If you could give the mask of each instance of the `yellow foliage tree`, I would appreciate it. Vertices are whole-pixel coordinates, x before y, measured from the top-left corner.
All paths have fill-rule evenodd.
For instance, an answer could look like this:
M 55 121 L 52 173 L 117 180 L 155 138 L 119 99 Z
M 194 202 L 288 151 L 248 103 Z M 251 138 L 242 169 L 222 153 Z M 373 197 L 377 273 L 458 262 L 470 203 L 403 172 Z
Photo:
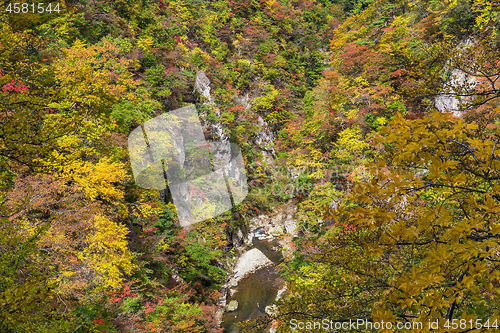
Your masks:
M 385 267 L 390 273 L 386 279 L 381 279 L 384 291 L 372 310 L 371 320 L 422 322 L 427 328 L 429 322 L 440 321 L 435 332 L 449 332 L 457 321 L 462 330 L 480 328 L 486 323 L 493 325 L 499 323 L 498 311 L 500 307 L 498 281 L 500 274 L 498 263 L 500 228 L 498 217 L 500 210 L 500 157 L 497 149 L 500 133 L 497 127 L 480 127 L 435 111 L 431 116 L 413 121 L 404 119 L 400 114 L 382 131 L 385 135 L 383 161 L 370 165 L 373 177 L 369 183 L 357 183 L 347 201 L 358 207 L 344 207 L 335 212 L 327 214 L 327 218 L 348 222 L 372 235 L 372 239 L 366 242 L 366 256 Z
M 60 176 L 72 179 L 78 183 L 85 192 L 88 199 L 94 201 L 99 197 L 103 200 L 117 202 L 123 198 L 123 191 L 113 184 L 121 183 L 129 177 L 126 173 L 124 164 L 120 162 L 114 162 L 109 158 L 103 156 L 99 162 L 95 163 L 88 161 L 77 160 L 68 165 Z
M 78 255 L 79 259 L 84 260 L 87 264 L 97 275 L 95 282 L 104 288 L 118 288 L 123 280 L 123 276 L 132 272 L 135 266 L 132 261 L 133 256 L 127 246 L 126 236 L 129 230 L 124 226 L 112 221 L 105 216 L 95 215 L 93 225 L 87 238 L 88 246 Z
M 55 108 L 85 109 L 94 113 L 102 113 L 120 98 L 126 97 L 134 101 L 135 97 L 133 90 L 138 84 L 127 69 L 132 66 L 132 61 L 125 58 L 121 55 L 118 47 L 104 39 L 102 46 L 95 45 L 87 47 L 81 41 L 77 40 L 72 47 L 64 50 L 64 57 L 54 63 L 54 75 L 60 86 L 61 100 L 50 105 Z
M 346 162 L 350 161 L 357 156 L 360 156 L 363 152 L 369 148 L 369 144 L 363 140 L 361 129 L 357 127 L 350 127 L 339 133 L 339 138 L 334 144 L 337 150 L 332 151 L 332 156 Z

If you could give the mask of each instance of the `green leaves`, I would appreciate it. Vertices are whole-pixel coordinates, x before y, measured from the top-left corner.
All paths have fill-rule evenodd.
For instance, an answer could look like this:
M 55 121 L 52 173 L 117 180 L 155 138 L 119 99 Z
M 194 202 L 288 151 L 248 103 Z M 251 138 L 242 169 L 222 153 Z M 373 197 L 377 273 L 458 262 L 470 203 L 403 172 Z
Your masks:
M 51 310 L 40 306 L 47 302 L 57 284 L 50 280 L 55 275 L 43 267 L 48 264 L 46 255 L 38 251 L 36 242 L 47 229 L 43 227 L 33 230 L 32 236 L 26 238 L 3 216 L 0 221 L 0 266 L 2 270 L 0 277 L 0 328 L 7 329 L 25 328 L 29 329 L 35 320 L 40 320 L 41 325 L 47 320 L 43 317 Z M 2 213 L 6 212 L 2 208 Z

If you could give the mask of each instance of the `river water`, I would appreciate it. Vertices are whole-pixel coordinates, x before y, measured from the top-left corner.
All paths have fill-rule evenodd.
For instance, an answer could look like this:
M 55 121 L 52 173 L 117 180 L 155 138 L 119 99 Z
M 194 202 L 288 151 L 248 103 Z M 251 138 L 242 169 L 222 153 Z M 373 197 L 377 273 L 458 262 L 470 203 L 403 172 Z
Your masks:
M 238 310 L 231 312 L 226 312 L 223 316 L 223 322 L 221 325 L 224 329 L 224 333 L 240 332 L 238 328 L 235 324 L 248 319 L 252 319 L 265 314 L 265 307 L 272 304 L 276 297 L 278 291 L 282 286 L 284 281 L 279 278 L 279 274 L 275 267 L 271 266 L 259 270 L 238 282 L 237 292 L 228 299 L 228 303 L 232 300 L 238 300 Z M 282 256 L 278 242 L 275 240 L 260 240 L 254 239 L 253 246 L 261 251 L 272 261 L 277 265 L 282 261 Z M 276 251 L 272 250 L 273 247 L 278 250 Z

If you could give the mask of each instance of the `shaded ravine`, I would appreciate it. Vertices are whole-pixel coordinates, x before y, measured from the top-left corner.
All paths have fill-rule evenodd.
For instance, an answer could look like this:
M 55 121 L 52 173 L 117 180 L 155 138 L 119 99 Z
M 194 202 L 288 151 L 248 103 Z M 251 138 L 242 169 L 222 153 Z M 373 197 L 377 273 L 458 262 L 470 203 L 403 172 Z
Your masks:
M 272 304 L 276 297 L 278 291 L 284 283 L 274 266 L 271 266 L 260 269 L 239 281 L 237 288 L 237 292 L 228 299 L 228 302 L 232 300 L 238 301 L 238 307 L 236 311 L 226 312 L 223 316 L 223 322 L 221 325 L 224 329 L 224 333 L 240 332 L 238 328 L 235 324 L 248 319 L 252 319 L 265 314 L 265 307 Z M 282 255 L 278 241 L 274 240 L 259 240 L 255 237 L 252 248 L 257 248 L 267 256 L 276 265 L 282 261 Z

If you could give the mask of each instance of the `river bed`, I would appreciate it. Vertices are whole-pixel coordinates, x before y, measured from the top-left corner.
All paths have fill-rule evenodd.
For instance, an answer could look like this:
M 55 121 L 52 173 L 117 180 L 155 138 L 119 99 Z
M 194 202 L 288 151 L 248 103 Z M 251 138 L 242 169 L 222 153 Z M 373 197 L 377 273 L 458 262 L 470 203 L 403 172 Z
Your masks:
M 240 332 L 238 328 L 235 324 L 243 320 L 252 319 L 265 314 L 265 307 L 272 304 L 276 297 L 278 291 L 282 286 L 284 282 L 279 276 L 277 269 L 273 266 L 260 269 L 239 281 L 237 288 L 237 292 L 228 299 L 228 302 L 232 300 L 238 301 L 238 307 L 236 311 L 230 312 L 226 312 L 223 316 L 223 322 L 221 326 L 224 328 L 224 333 Z M 277 265 L 282 261 L 282 256 L 279 244 L 276 240 L 260 240 L 254 239 L 253 247 L 258 249 Z

